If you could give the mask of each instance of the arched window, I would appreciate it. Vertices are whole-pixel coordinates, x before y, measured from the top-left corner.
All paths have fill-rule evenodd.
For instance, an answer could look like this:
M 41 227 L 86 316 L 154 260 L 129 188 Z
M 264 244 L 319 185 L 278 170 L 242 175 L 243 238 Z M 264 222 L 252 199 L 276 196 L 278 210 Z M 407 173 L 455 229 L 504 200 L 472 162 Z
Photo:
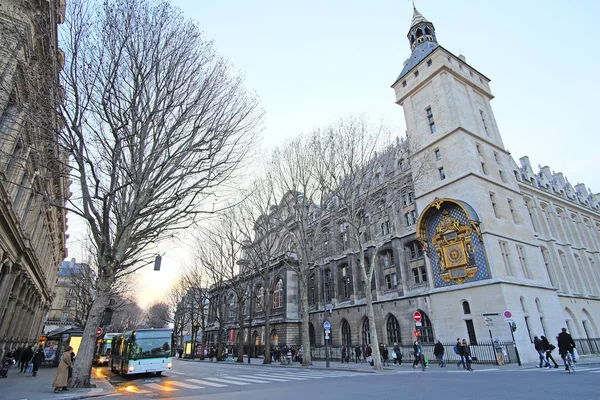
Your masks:
M 584 266 L 580 258 L 576 253 L 574 256 L 578 270 L 580 280 L 583 280 L 583 283 L 585 288 L 588 293 L 591 293 L 591 289 Z
M 577 288 L 574 282 L 573 276 L 569 268 L 565 254 L 561 251 L 559 249 L 558 253 L 562 264 L 563 270 L 567 279 L 568 283 L 569 286 L 572 291 L 577 291 Z
M 550 264 L 550 257 L 548 251 L 545 247 L 541 247 L 542 257 L 547 271 L 552 285 L 555 287 L 559 287 L 559 283 L 556 277 L 555 272 L 553 268 Z
M 339 294 L 343 300 L 345 299 L 349 299 L 351 294 L 351 288 L 352 288 L 350 272 L 349 268 L 347 264 L 342 264 L 339 269 L 340 281 L 340 287 Z
M 256 308 L 256 312 L 262 312 L 264 309 L 264 289 L 262 286 L 258 286 L 255 291 L 256 305 L 255 310 Z
M 273 297 L 273 307 L 274 309 L 278 309 L 282 307 L 283 299 L 283 281 L 282 279 L 278 279 L 276 284 L 275 287 Z
M 371 342 L 370 331 L 369 320 L 370 319 L 366 318 L 363 320 L 362 329 L 362 343 L 363 345 L 370 344 Z
M 347 320 L 343 318 L 342 325 L 341 333 L 342 341 L 342 345 L 345 346 L 349 346 L 352 344 L 351 337 L 351 331 L 350 326 Z
M 465 300 L 462 304 L 463 308 L 463 313 L 466 314 L 471 314 L 471 311 L 469 303 L 466 301 Z
M 315 345 L 316 339 L 315 331 L 314 327 L 312 323 L 309 323 L 309 339 L 311 346 Z
M 421 340 L 422 343 L 433 343 L 434 341 L 434 337 L 432 324 L 429 318 L 426 313 L 421 310 L 419 310 L 422 316 Z
M 388 342 L 389 344 L 396 343 L 401 343 L 401 339 L 399 322 L 395 316 L 391 315 L 388 318 L 386 326 Z

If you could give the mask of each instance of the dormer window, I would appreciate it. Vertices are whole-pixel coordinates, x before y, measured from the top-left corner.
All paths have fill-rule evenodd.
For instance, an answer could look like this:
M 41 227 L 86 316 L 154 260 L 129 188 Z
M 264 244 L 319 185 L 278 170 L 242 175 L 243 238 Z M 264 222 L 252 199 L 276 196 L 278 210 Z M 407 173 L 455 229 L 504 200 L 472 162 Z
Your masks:
M 419 76 L 419 72 L 417 69 L 414 73 L 414 76 L 417 77 Z

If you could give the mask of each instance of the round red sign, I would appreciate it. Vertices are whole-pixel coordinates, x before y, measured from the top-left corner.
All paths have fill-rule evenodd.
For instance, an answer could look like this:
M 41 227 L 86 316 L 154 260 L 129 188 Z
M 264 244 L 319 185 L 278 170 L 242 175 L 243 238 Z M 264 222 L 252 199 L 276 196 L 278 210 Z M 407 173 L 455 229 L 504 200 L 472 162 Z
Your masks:
M 417 322 L 421 322 L 422 318 L 421 313 L 419 311 L 415 311 L 413 315 L 414 321 Z
M 100 337 L 102 335 L 103 331 L 103 330 L 100 326 L 97 330 L 96 335 L 98 337 Z

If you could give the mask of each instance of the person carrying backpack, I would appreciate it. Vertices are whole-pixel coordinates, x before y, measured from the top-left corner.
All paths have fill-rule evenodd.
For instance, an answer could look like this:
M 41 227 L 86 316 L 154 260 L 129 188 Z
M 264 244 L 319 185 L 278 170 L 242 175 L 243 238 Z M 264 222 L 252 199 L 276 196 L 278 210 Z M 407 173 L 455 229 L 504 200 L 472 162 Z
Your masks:
M 456 355 L 457 354 L 460 358 L 458 364 L 457 362 L 457 366 L 459 369 L 461 364 L 462 364 L 464 369 L 466 369 L 466 361 L 464 356 L 461 351 L 462 344 L 460 338 L 457 338 L 457 342 L 453 348 Z

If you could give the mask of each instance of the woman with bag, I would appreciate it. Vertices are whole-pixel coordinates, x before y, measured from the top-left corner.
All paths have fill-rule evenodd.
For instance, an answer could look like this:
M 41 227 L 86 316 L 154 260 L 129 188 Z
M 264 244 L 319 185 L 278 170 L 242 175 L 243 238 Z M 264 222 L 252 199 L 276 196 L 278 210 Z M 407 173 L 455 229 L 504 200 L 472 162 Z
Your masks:
M 61 391 L 67 391 L 67 387 L 69 375 L 69 370 L 72 366 L 72 357 L 71 355 L 72 347 L 68 346 L 63 354 L 61 358 L 53 384 L 55 394 Z
M 557 347 L 549 342 L 546 337 L 542 335 L 541 338 L 540 336 L 543 346 L 543 350 L 544 348 L 546 358 L 549 363 L 551 360 L 554 365 L 554 368 L 558 368 L 558 365 L 551 355 L 551 352 Z
M 468 371 L 473 371 L 472 366 L 472 358 L 470 349 L 465 338 L 464 340 L 463 338 L 461 347 L 462 353 L 466 361 L 466 366 Z
M 416 367 L 420 362 L 424 371 L 425 367 L 425 363 L 421 360 L 421 346 L 419 342 L 420 341 L 415 341 L 413 346 L 414 352 L 414 357 L 413 368 L 417 368 Z

